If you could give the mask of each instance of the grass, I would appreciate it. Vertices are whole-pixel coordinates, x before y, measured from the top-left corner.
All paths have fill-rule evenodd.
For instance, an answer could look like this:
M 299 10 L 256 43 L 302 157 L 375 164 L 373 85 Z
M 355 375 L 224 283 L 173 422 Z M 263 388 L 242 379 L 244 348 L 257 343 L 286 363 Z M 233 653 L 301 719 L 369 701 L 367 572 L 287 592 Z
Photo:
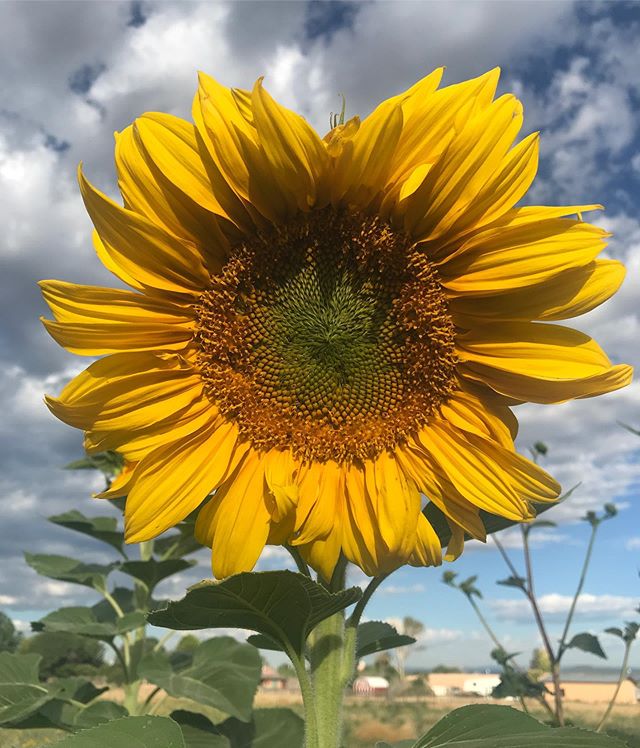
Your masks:
M 423 699 L 412 701 L 389 701 L 383 698 L 373 699 L 350 697 L 347 701 L 345 715 L 345 748 L 373 748 L 377 741 L 395 742 L 416 737 L 424 733 L 443 716 L 453 709 L 468 703 L 462 699 Z M 640 748 L 640 705 L 621 705 L 616 707 L 606 729 L 607 733 L 620 739 L 630 748 Z M 57 730 L 38 729 L 28 730 L 0 730 L 0 748 L 39 748 L 53 744 L 67 734 Z M 567 719 L 575 726 L 593 728 L 600 714 L 600 705 L 595 706 L 570 702 L 566 707 Z M 300 697 L 284 694 L 259 694 L 256 706 L 265 707 L 286 705 L 301 713 Z M 188 708 L 188 703 L 168 698 L 162 704 L 159 713 L 166 714 L 177 708 Z M 542 712 L 534 716 L 543 717 Z

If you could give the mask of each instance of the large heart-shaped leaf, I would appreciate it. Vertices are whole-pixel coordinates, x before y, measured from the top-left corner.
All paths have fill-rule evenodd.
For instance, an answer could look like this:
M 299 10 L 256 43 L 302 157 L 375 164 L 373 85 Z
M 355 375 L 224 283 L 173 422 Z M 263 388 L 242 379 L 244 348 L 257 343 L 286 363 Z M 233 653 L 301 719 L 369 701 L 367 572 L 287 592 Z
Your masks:
M 40 708 L 38 713 L 43 716 L 53 725 L 69 731 L 74 731 L 93 727 L 128 715 L 128 711 L 118 703 L 106 700 L 99 700 L 85 706 L 81 706 L 75 703 L 71 703 L 60 698 L 56 698 L 50 701 Z
M 197 562 L 178 558 L 176 559 L 157 560 L 152 558 L 147 560 L 137 560 L 127 561 L 120 564 L 119 570 L 139 580 L 144 584 L 150 593 L 160 581 L 174 574 L 182 571 L 193 566 Z
M 230 637 L 219 637 L 201 643 L 194 652 L 191 666 L 174 673 L 167 657 L 158 653 L 143 658 L 138 667 L 138 674 L 164 689 L 173 697 L 189 699 L 203 705 L 212 707 L 246 722 L 250 720 L 253 699 L 261 678 L 261 659 L 257 651 L 249 645 L 241 643 Z
M 413 744 L 411 748 L 541 748 L 624 748 L 623 743 L 606 735 L 573 728 L 552 728 L 539 722 L 532 717 L 510 707 L 491 705 L 471 705 L 454 710 L 444 717 L 427 733 Z M 407 746 L 403 741 L 396 746 Z
M 286 649 L 301 656 L 308 633 L 322 620 L 356 602 L 362 594 L 360 588 L 353 588 L 333 594 L 304 575 L 288 571 L 272 571 L 255 573 L 242 573 L 228 578 L 220 582 L 204 582 L 191 588 L 183 600 L 170 603 L 165 610 L 155 611 L 147 617 L 151 624 L 172 629 L 189 630 L 222 627 L 232 627 L 252 630 L 264 634 L 282 645 Z
M 586 632 L 583 632 L 575 635 L 568 644 L 565 645 L 565 649 L 574 648 L 597 656 L 604 659 L 608 659 L 600 644 L 597 636 Z
M 4 652 L 0 654 L 0 724 L 18 723 L 38 711 L 39 708 L 54 697 L 50 689 L 39 681 L 38 673 L 41 656 L 34 654 L 17 655 Z
M 369 621 L 358 625 L 357 633 L 356 658 L 360 659 L 365 656 L 378 652 L 415 643 L 416 641 L 414 637 L 399 634 L 393 626 L 385 622 L 379 621 Z
M 121 554 L 124 541 L 124 536 L 122 531 L 118 530 L 118 522 L 116 518 L 107 516 L 97 517 L 89 517 L 76 510 L 72 510 L 65 513 L 48 517 L 50 522 L 66 528 L 71 529 L 89 536 L 106 543 L 117 549 Z
M 181 725 L 187 748 L 302 748 L 304 739 L 304 721 L 290 709 L 274 707 L 254 710 L 252 722 L 246 723 L 231 717 L 220 724 L 214 725 L 202 715 L 184 711 L 172 712 L 171 717 Z
M 235 748 L 231 743 L 228 737 L 220 733 L 217 727 L 206 717 L 199 713 L 189 712 L 185 710 L 178 710 L 171 713 L 170 717 L 179 724 L 186 744 L 186 748 Z
M 146 716 L 142 717 L 127 717 L 111 721 L 90 729 L 85 730 L 65 738 L 53 745 L 57 748 L 187 748 L 179 725 L 171 719 L 165 717 Z
M 25 560 L 38 574 L 62 581 L 83 585 L 99 590 L 106 590 L 107 575 L 115 568 L 115 564 L 100 565 L 96 564 L 86 564 L 75 559 L 65 556 L 24 553 Z
M 62 608 L 49 614 L 37 622 L 32 622 L 32 630 L 37 631 L 60 631 L 107 640 L 111 640 L 116 636 L 141 627 L 145 625 L 145 615 L 140 612 L 127 613 L 121 617 L 115 617 L 111 620 L 100 620 L 94 608 L 77 606 Z

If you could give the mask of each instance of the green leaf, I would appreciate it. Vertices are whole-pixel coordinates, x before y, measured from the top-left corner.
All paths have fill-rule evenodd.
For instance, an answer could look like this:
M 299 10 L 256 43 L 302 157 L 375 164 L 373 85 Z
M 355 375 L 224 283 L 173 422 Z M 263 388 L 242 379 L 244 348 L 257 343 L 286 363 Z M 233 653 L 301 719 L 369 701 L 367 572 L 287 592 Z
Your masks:
M 117 703 L 105 700 L 99 700 L 83 707 L 57 698 L 50 701 L 40 708 L 38 714 L 42 715 L 52 724 L 65 730 L 72 731 L 94 727 L 100 724 L 129 715 L 124 707 Z
M 150 593 L 160 581 L 174 574 L 182 571 L 195 565 L 197 561 L 192 561 L 181 559 L 168 559 L 159 561 L 153 558 L 143 561 L 134 560 L 124 562 L 119 566 L 119 570 L 141 581 L 146 587 Z
M 283 646 L 268 636 L 260 634 L 254 634 L 247 637 L 247 642 L 258 649 L 263 649 L 271 651 L 284 651 Z
M 154 552 L 163 560 L 171 558 L 180 558 L 196 551 L 203 547 L 194 537 L 194 529 L 196 513 L 194 511 L 193 516 L 180 523 L 173 529 L 179 532 L 173 532 L 162 537 L 158 538 L 154 541 Z
M 357 632 L 356 658 L 359 659 L 365 656 L 378 652 L 398 647 L 412 644 L 416 641 L 413 637 L 399 634 L 393 626 L 385 622 L 379 621 L 369 621 L 358 625 Z
M 37 631 L 62 631 L 106 640 L 110 640 L 116 636 L 141 627 L 145 625 L 145 617 L 143 613 L 139 612 L 126 613 L 123 617 L 116 617 L 112 620 L 100 620 L 97 616 L 94 608 L 77 606 L 62 608 L 49 614 L 37 622 L 32 622 L 32 630 Z
M 72 510 L 62 514 L 49 517 L 49 521 L 66 528 L 71 529 L 94 538 L 110 545 L 121 553 L 124 540 L 123 532 L 117 529 L 118 522 L 116 518 L 107 516 L 99 517 L 88 517 L 76 510 Z
M 253 719 L 255 727 L 255 735 L 251 748 L 272 748 L 276 746 L 282 746 L 288 748 L 302 748 L 304 740 L 304 721 L 290 709 L 273 707 L 275 708 L 256 709 L 253 714 Z
M 25 553 L 25 560 L 38 574 L 62 581 L 74 583 L 102 590 L 106 589 L 106 579 L 110 572 L 115 568 L 115 564 L 100 565 L 94 564 L 85 564 L 75 559 L 63 556 Z
M 63 469 L 74 470 L 86 470 L 88 469 L 101 471 L 106 477 L 114 477 L 119 474 L 124 466 L 124 459 L 121 455 L 114 451 L 105 451 L 105 452 L 89 455 L 65 465 Z
M 566 645 L 565 649 L 574 648 L 593 654 L 603 659 L 607 659 L 607 657 L 601 646 L 597 637 L 589 633 L 584 632 L 575 635 L 570 642 Z
M 40 707 L 53 698 L 53 694 L 44 684 L 40 684 L 38 673 L 41 656 L 36 654 L 29 654 L 21 655 L 2 652 L 0 656 L 0 724 L 18 723 L 38 711 Z
M 519 576 L 511 576 L 505 579 L 497 581 L 496 583 L 503 586 L 513 587 L 518 588 L 522 590 L 526 590 L 526 580 Z
M 605 633 L 610 633 L 608 634 L 614 635 L 621 639 L 625 638 L 624 637 L 623 631 L 619 628 L 615 627 L 613 627 L 605 629 Z
M 179 725 L 167 717 L 145 716 L 143 717 L 126 717 L 108 722 L 65 738 L 59 742 L 54 744 L 56 748 L 126 748 L 183 748 L 187 748 Z
M 176 673 L 172 669 L 168 657 L 157 653 L 142 659 L 138 667 L 138 674 L 167 691 L 172 697 L 189 699 L 203 705 L 212 707 L 246 722 L 250 720 L 253 699 L 261 678 L 261 659 L 257 650 L 248 644 L 240 643 L 230 637 L 219 637 L 202 642 L 194 652 L 192 665 Z
M 208 718 L 201 714 L 190 712 L 183 710 L 178 710 L 171 713 L 170 717 L 180 725 L 185 742 L 187 748 L 232 748 L 232 745 L 227 737 L 221 734 Z
M 147 616 L 150 624 L 173 629 L 190 630 L 223 627 L 234 627 L 252 630 L 270 637 L 298 655 L 302 654 L 307 636 L 319 622 L 357 601 L 362 595 L 360 588 L 353 588 L 333 594 L 304 575 L 288 571 L 270 571 L 266 572 L 243 573 L 230 577 L 218 583 L 206 581 L 191 588 L 182 600 L 170 603 L 165 610 L 156 611 Z
M 413 744 L 413 748 L 541 748 L 625 748 L 622 742 L 608 736 L 574 728 L 551 728 L 539 722 L 532 717 L 510 707 L 491 705 L 471 705 L 454 710 L 444 717 L 427 733 Z

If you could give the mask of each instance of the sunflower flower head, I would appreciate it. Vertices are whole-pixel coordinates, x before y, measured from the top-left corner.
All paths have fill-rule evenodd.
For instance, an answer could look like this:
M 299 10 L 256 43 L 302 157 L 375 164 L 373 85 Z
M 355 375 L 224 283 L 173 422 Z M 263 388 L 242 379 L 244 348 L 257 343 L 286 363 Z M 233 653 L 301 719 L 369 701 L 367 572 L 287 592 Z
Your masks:
M 532 519 L 534 502 L 553 501 L 559 484 L 513 449 L 517 423 L 509 407 L 524 402 L 553 403 L 610 392 L 630 382 L 630 366 L 613 366 L 593 339 L 553 322 L 586 313 L 615 293 L 625 274 L 620 262 L 596 259 L 605 246 L 606 232 L 581 220 L 581 214 L 601 206 L 514 207 L 528 190 L 537 170 L 537 133 L 516 141 L 522 125 L 522 105 L 510 94 L 495 99 L 498 71 L 441 89 L 439 69 L 406 91 L 380 104 L 368 118 L 341 121 L 322 139 L 303 118 L 274 102 L 259 79 L 252 91 L 228 89 L 203 74 L 193 106 L 193 123 L 160 113 L 145 114 L 117 136 L 115 157 L 124 208 L 107 198 L 80 175 L 81 192 L 95 227 L 94 240 L 99 259 L 132 290 L 106 289 L 45 280 L 41 285 L 55 319 L 44 323 L 54 339 L 73 353 L 102 357 L 47 402 L 59 419 L 84 430 L 87 451 L 118 449 L 131 467 L 106 495 L 126 494 L 126 536 L 132 543 L 157 536 L 199 508 L 196 537 L 212 547 L 213 572 L 218 578 L 252 568 L 266 543 L 291 544 L 327 579 L 341 554 L 370 574 L 387 572 L 402 564 L 439 565 L 443 549 L 422 510 L 425 498 L 444 512 L 453 533 L 445 557 L 453 559 L 462 551 L 465 534 L 484 540 L 481 509 L 518 521 Z

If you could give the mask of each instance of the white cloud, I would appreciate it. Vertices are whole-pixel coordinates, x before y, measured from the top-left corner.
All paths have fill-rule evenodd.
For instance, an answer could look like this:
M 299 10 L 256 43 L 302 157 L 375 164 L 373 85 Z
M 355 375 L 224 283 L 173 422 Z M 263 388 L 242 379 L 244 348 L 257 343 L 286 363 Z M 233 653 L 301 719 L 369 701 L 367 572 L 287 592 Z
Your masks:
M 584 593 L 579 597 L 576 609 L 576 619 L 607 620 L 635 615 L 635 610 L 638 606 L 638 599 L 633 597 L 610 595 L 596 595 Z M 496 599 L 488 601 L 490 606 L 497 617 L 504 620 L 521 622 L 532 620 L 532 614 L 529 602 L 525 599 Z M 552 593 L 538 597 L 539 607 L 543 615 L 551 620 L 564 620 L 571 606 L 572 596 Z
M 631 551 L 640 550 L 640 536 L 636 536 L 628 539 L 625 543 L 626 550 Z
M 426 588 L 424 584 L 417 583 L 410 585 L 385 585 L 380 590 L 380 594 L 395 595 L 420 593 L 425 592 Z

